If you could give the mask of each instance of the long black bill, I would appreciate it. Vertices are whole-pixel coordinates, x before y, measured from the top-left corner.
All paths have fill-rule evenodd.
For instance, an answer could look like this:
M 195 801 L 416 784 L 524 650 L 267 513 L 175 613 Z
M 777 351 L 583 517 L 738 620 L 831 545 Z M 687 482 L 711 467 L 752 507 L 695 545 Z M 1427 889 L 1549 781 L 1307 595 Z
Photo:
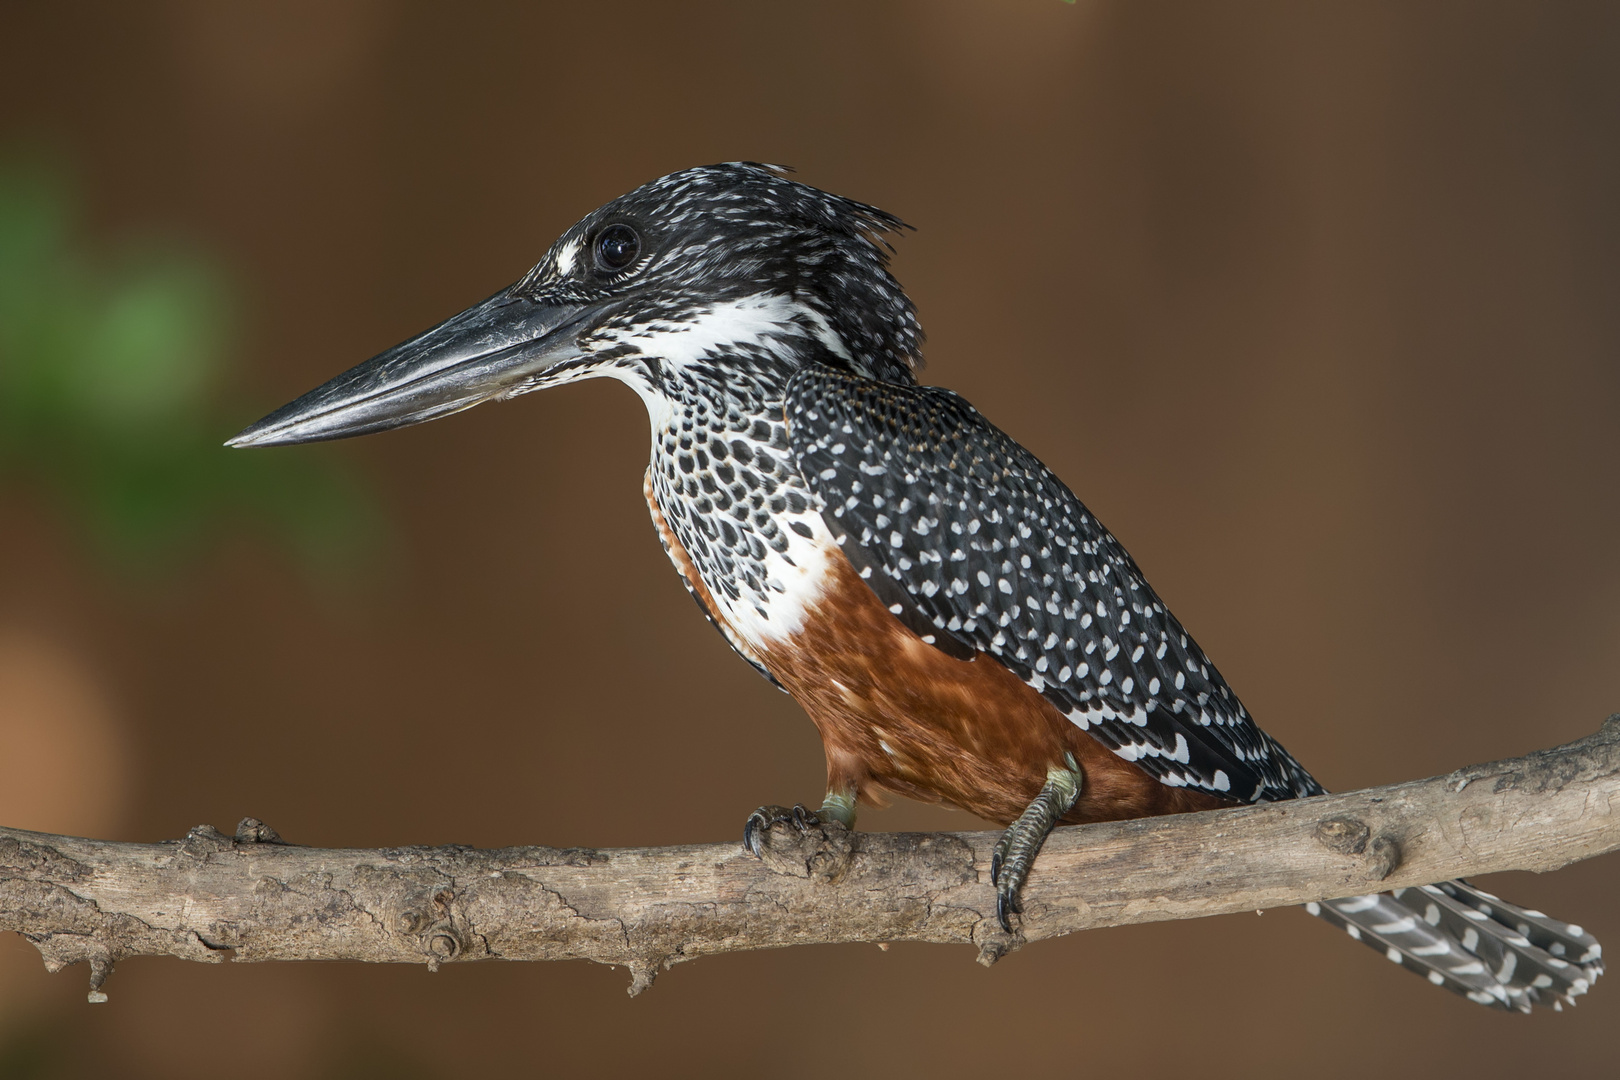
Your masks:
M 581 331 L 595 324 L 605 312 L 601 306 L 541 303 L 505 291 L 353 368 L 255 423 L 225 443 L 233 447 L 280 445 L 336 439 L 417 424 L 463 410 L 488 400 L 524 391 L 549 369 L 578 355 L 577 342 Z

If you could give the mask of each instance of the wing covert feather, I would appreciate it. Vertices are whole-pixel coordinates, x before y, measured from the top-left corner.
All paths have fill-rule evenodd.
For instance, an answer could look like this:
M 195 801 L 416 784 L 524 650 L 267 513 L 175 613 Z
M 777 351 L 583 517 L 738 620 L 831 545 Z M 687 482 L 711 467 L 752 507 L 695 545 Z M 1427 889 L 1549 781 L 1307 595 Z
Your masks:
M 1270 800 L 1319 793 L 1322 789 L 1286 751 L 1256 726 L 1213 665 L 1158 598 L 1122 546 L 1042 463 L 948 389 L 887 384 L 814 364 L 793 376 L 785 408 L 794 454 L 841 549 L 884 603 L 924 640 L 959 658 L 988 652 L 1039 692 L 1072 722 L 1168 785 L 1191 786 L 1241 800 Z

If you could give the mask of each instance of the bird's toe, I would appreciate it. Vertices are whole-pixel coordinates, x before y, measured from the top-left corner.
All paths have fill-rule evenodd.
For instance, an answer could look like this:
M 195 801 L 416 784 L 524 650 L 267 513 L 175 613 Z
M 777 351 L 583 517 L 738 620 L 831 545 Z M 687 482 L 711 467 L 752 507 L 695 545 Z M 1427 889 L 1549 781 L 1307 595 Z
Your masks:
M 775 872 L 816 880 L 831 881 L 841 875 L 847 867 L 853 854 L 853 832 L 841 822 L 826 818 L 802 805 L 790 808 L 768 805 L 754 810 L 745 823 L 743 844 L 745 851 L 759 858 Z

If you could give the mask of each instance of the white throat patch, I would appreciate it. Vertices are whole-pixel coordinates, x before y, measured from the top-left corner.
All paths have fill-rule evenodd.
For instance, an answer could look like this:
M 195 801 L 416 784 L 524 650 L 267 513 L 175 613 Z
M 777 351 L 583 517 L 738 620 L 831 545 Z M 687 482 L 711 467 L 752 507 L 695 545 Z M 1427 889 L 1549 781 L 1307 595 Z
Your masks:
M 783 340 L 808 334 L 845 361 L 851 357 L 845 346 L 821 314 L 799 300 L 779 294 L 763 293 L 735 300 L 714 304 L 677 322 L 654 322 L 601 339 L 608 346 L 621 343 L 635 346 L 646 356 L 658 358 L 677 369 L 721 353 L 731 347 L 750 346 L 771 350 L 785 347 Z

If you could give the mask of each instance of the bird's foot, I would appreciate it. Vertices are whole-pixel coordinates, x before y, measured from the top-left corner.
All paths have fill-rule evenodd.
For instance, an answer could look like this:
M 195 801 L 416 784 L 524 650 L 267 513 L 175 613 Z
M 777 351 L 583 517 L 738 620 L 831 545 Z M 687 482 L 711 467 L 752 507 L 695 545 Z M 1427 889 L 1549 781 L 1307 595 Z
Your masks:
M 996 916 L 1004 932 L 1011 933 L 1010 914 L 1022 914 L 1021 891 L 1034 860 L 1053 828 L 1079 797 L 1083 778 L 1073 758 L 1066 755 L 1068 768 L 1049 769 L 1047 780 L 1028 808 L 1001 836 L 992 854 L 991 879 L 997 890 Z
M 831 882 L 847 869 L 853 853 L 852 813 L 847 824 L 838 807 L 825 804 L 819 814 L 799 804 L 790 809 L 778 806 L 762 806 L 749 816 L 744 829 L 744 849 L 759 858 L 775 872 L 813 880 Z

